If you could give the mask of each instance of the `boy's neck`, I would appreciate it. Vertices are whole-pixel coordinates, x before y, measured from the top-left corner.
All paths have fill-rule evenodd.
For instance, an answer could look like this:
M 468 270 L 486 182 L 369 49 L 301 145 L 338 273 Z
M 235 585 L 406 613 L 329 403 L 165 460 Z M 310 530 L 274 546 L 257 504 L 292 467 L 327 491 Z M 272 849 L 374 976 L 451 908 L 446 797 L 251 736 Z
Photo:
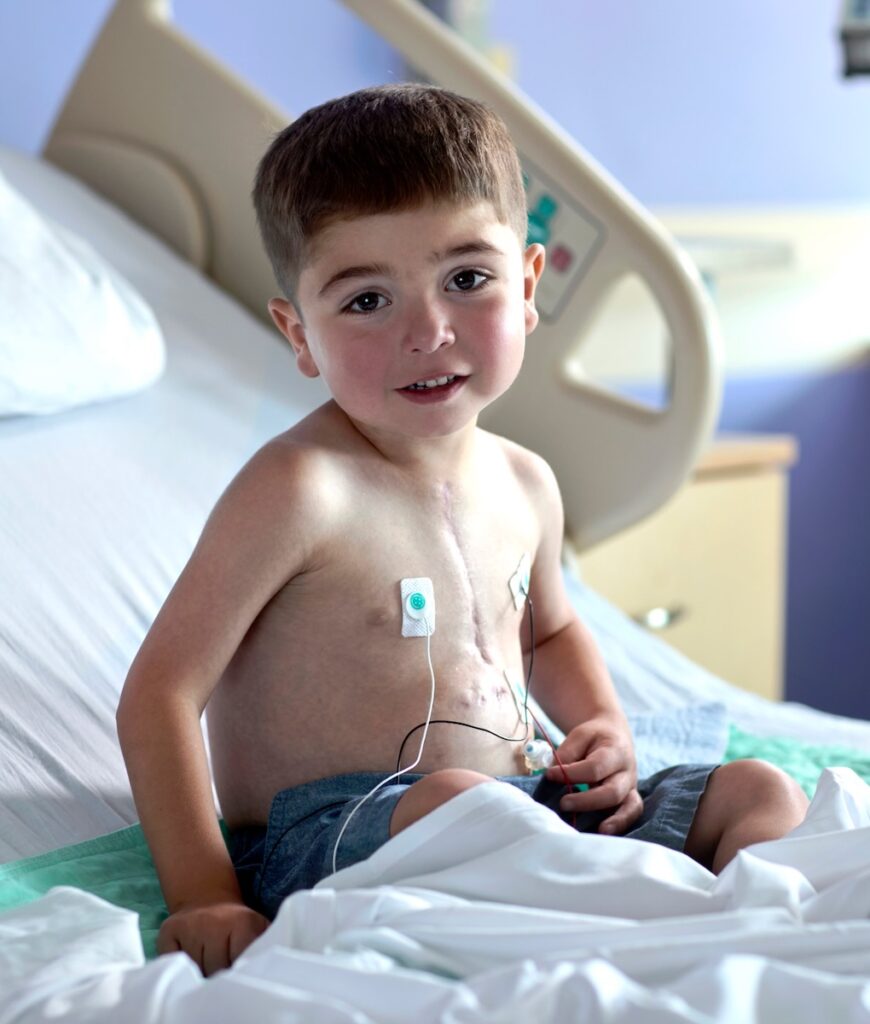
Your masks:
M 472 421 L 458 432 L 441 437 L 415 438 L 404 435 L 373 431 L 350 417 L 336 406 L 335 408 L 367 445 L 395 468 L 421 481 L 434 482 L 453 479 L 473 458 L 478 446 L 479 432 L 476 421 Z

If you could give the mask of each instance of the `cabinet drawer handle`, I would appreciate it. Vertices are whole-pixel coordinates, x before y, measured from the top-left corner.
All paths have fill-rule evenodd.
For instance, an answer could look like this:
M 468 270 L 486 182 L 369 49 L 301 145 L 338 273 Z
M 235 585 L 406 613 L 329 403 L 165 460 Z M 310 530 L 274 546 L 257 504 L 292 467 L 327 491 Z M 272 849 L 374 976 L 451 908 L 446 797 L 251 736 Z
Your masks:
M 673 626 L 679 621 L 685 617 L 688 611 L 685 605 L 674 605 L 669 607 L 662 606 L 654 607 L 644 612 L 631 616 L 637 623 L 652 631 L 663 631 Z

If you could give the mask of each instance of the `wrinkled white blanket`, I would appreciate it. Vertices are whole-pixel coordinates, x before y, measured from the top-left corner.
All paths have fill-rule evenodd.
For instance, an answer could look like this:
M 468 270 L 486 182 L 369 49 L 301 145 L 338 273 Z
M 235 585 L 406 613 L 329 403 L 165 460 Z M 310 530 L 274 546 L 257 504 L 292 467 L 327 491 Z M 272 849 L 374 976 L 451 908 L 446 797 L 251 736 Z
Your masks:
M 847 768 L 825 771 L 805 822 L 787 838 L 743 851 L 717 879 L 680 853 L 630 840 L 578 835 L 519 791 L 495 783 L 472 788 L 398 836 L 368 860 L 286 900 L 275 922 L 231 969 L 204 982 L 188 957 L 178 953 L 144 965 L 134 915 L 73 889 L 62 889 L 0 918 L 0 1024 L 45 1021 L 67 1013 L 70 1020 L 222 1024 L 241 1020 L 326 1022 L 547 1022 L 788 1022 L 870 1021 L 870 789 Z

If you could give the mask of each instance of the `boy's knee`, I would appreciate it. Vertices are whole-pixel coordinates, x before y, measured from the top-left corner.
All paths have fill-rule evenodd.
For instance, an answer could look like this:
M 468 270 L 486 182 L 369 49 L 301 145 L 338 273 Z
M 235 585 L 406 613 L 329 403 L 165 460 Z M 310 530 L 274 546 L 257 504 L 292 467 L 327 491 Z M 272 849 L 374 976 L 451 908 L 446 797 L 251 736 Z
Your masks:
M 392 837 L 441 805 L 466 790 L 482 783 L 492 781 L 491 777 L 471 770 L 459 769 L 443 769 L 431 773 L 409 787 L 408 791 L 400 798 L 393 812 L 390 823 L 390 836 Z
M 805 793 L 795 780 L 779 768 L 767 762 L 755 759 L 742 759 L 717 767 L 700 802 L 685 845 L 685 852 L 701 863 L 718 873 L 737 851 L 749 844 L 782 837 L 803 820 L 808 803 Z
M 789 802 L 805 807 L 808 802 L 804 791 L 794 779 L 780 768 L 768 762 L 757 759 L 741 759 L 722 766 L 717 769 L 714 778 L 719 777 L 717 781 L 722 788 L 727 787 L 732 799 L 740 798 L 750 804 L 758 804 L 766 801 Z

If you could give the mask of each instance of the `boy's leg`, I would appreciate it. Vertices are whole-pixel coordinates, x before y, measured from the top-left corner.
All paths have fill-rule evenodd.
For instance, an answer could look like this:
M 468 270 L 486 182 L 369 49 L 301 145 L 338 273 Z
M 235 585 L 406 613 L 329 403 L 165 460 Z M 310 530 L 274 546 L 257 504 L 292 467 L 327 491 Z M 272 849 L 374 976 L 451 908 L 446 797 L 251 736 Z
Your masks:
M 740 849 L 754 843 L 780 838 L 802 822 L 809 802 L 801 787 L 788 775 L 771 764 L 758 760 L 746 759 L 720 766 L 713 772 L 700 802 L 685 844 L 685 852 L 717 875 Z
M 474 771 L 461 769 L 443 769 L 431 773 L 413 784 L 399 800 L 393 812 L 390 823 L 390 837 L 395 836 L 399 832 L 463 791 L 481 783 L 493 781 L 491 777 Z

